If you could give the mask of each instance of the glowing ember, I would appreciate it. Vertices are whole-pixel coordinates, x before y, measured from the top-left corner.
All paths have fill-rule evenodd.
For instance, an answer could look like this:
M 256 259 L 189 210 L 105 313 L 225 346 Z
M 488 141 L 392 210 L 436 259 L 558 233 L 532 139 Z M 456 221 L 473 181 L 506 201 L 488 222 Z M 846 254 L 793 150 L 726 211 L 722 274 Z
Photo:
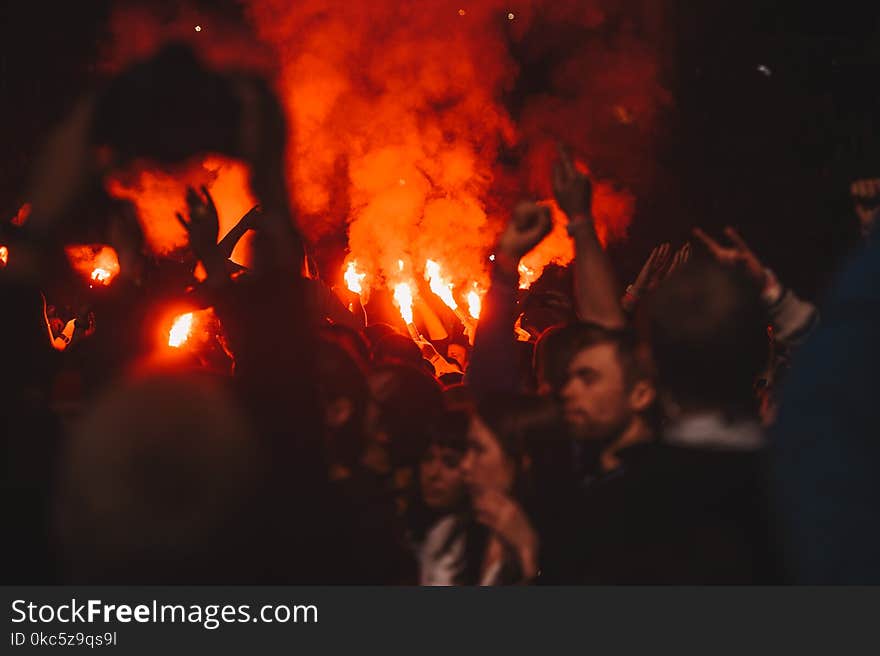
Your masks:
M 476 290 L 471 290 L 466 297 L 470 316 L 474 319 L 479 319 L 481 308 L 481 298 L 479 294 Z
M 353 260 L 349 262 L 343 275 L 347 287 L 351 292 L 361 295 L 364 290 L 363 282 L 366 277 L 366 273 L 361 273 L 357 271 L 357 262 Z
M 425 266 L 425 278 L 429 283 L 431 291 L 443 300 L 446 305 L 453 310 L 456 310 L 458 306 L 453 296 L 453 285 L 442 277 L 440 271 L 440 265 L 435 261 L 428 259 Z
M 110 284 L 120 270 L 117 254 L 112 247 L 99 244 L 66 246 L 65 250 L 69 263 L 75 270 L 88 279 L 91 286 L 95 283 L 105 286 Z
M 413 298 L 411 286 L 407 283 L 399 283 L 394 286 L 393 298 L 399 309 L 402 317 L 407 324 L 413 324 Z
M 0 246 L 0 266 L 5 267 L 8 263 L 8 248 L 5 246 Z
M 531 285 L 538 277 L 538 273 L 521 262 L 519 263 L 518 270 L 520 275 L 519 286 L 520 289 L 528 289 Z
M 13 225 L 20 227 L 26 222 L 30 215 L 32 210 L 31 204 L 26 202 L 19 209 L 15 217 L 11 219 L 12 226 Z
M 182 315 L 176 318 L 169 332 L 168 346 L 178 348 L 186 342 L 191 334 L 193 321 L 193 313 L 191 312 Z
M 404 264 L 403 260 L 398 259 L 398 267 L 400 272 L 402 272 L 404 268 Z

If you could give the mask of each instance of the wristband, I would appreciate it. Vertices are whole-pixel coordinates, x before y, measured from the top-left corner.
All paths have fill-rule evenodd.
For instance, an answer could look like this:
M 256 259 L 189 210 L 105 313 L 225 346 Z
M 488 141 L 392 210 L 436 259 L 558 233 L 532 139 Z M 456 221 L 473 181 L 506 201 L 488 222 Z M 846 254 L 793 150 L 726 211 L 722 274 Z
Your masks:
M 570 220 L 566 227 L 566 230 L 570 237 L 574 237 L 576 232 L 581 229 L 587 227 L 593 227 L 593 220 L 588 214 L 575 214 Z

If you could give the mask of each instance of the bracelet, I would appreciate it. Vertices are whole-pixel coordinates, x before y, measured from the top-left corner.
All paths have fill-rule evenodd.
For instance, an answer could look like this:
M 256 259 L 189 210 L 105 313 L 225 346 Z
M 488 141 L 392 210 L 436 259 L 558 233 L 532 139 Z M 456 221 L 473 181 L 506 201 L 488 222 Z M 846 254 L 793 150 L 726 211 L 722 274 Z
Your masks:
M 635 298 L 638 298 L 640 294 L 634 286 L 634 285 L 631 284 L 626 287 L 625 291 L 625 295 L 629 295 Z

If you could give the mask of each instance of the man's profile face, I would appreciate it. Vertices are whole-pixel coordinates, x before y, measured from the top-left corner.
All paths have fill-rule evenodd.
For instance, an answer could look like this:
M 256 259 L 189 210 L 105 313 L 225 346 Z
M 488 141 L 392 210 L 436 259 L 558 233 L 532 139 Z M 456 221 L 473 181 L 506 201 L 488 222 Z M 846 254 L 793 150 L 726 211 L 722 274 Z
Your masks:
M 565 420 L 571 435 L 578 439 L 602 440 L 614 438 L 625 428 L 632 418 L 624 372 L 619 360 L 616 345 L 609 343 L 601 343 L 579 350 L 569 363 L 566 380 L 560 392 Z

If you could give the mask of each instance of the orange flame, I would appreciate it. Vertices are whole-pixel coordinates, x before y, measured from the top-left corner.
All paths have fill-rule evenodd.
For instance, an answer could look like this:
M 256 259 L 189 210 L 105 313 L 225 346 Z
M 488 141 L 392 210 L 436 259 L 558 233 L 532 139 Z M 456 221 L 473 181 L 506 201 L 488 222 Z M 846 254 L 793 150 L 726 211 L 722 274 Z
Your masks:
M 188 340 L 192 331 L 193 321 L 193 313 L 189 312 L 179 316 L 175 320 L 169 332 L 168 346 L 175 348 L 179 348 Z
M 531 285 L 539 276 L 537 272 L 523 263 L 521 261 L 518 266 L 518 270 L 520 275 L 519 282 L 519 289 L 528 289 Z
M 475 288 L 474 290 L 469 291 L 466 297 L 470 316 L 474 319 L 479 319 L 481 308 L 481 297 Z
M 413 324 L 413 296 L 410 284 L 403 282 L 395 285 L 393 295 L 394 300 L 400 311 L 401 316 L 407 324 Z
M 454 281 L 488 283 L 485 257 L 496 236 L 512 194 L 508 167 L 500 165 L 499 154 L 512 147 L 522 154 L 517 189 L 536 198 L 549 198 L 550 160 L 560 139 L 615 179 L 655 183 L 650 152 L 655 124 L 672 98 L 660 85 L 669 16 L 661 3 L 613 3 L 602 0 L 517 2 L 476 0 L 458 6 L 447 3 L 340 3 L 329 0 L 244 0 L 247 20 L 228 26 L 214 17 L 183 11 L 168 25 L 146 9 L 114 11 L 109 25 L 114 47 L 106 54 L 114 66 L 140 58 L 167 37 L 184 38 L 210 63 L 254 63 L 271 73 L 290 122 L 286 170 L 296 205 L 306 218 L 301 227 L 311 244 L 328 243 L 347 232 L 349 249 L 374 285 L 384 280 L 389 288 L 403 277 L 403 256 L 409 268 L 431 256 L 455 273 Z M 545 76 L 554 82 L 546 92 L 525 97 L 514 117 L 501 100 L 525 69 L 510 46 L 525 39 L 529 45 L 515 50 L 538 53 L 560 52 Z M 594 211 L 602 243 L 625 238 L 636 198 L 608 181 L 595 184 Z M 565 264 L 573 258 L 564 220 L 556 231 L 527 258 L 520 286 L 527 288 L 549 262 Z M 150 243 L 157 252 L 186 244 L 172 211 L 162 211 L 159 223 L 145 216 L 150 206 L 157 215 L 158 207 L 146 199 L 138 204 Z M 203 38 L 222 29 L 223 38 Z
M 431 291 L 440 298 L 451 310 L 456 310 L 458 307 L 453 295 L 453 287 L 452 283 L 443 278 L 440 272 L 440 264 L 428 258 L 425 265 L 425 278 L 429 283 Z
M 5 267 L 8 263 L 8 247 L 4 246 L 0 246 L 0 267 Z
M 357 270 L 357 264 L 356 260 L 351 260 L 347 265 L 343 277 L 346 283 L 348 289 L 352 292 L 360 295 L 364 293 L 364 280 L 366 277 L 366 273 L 362 273 Z
M 95 283 L 105 286 L 110 284 L 120 270 L 118 258 L 115 250 L 109 246 L 98 244 L 90 245 L 69 245 L 65 249 L 68 260 L 73 268 L 88 279 L 90 283 Z

